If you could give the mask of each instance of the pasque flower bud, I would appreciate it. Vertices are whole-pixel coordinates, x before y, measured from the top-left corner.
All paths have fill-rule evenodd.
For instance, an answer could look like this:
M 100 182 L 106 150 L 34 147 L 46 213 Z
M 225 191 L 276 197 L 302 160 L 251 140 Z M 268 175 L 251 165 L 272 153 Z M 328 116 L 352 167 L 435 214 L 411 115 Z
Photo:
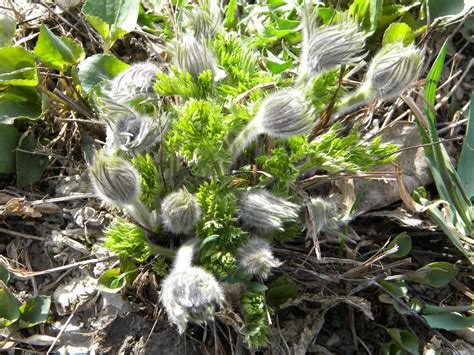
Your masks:
M 105 152 L 101 152 L 96 155 L 94 163 L 90 168 L 90 176 L 92 185 L 99 198 L 108 205 L 112 207 L 125 208 L 134 219 L 145 227 L 152 228 L 156 223 L 156 218 L 155 214 L 150 212 L 141 202 L 139 198 L 141 190 L 140 187 L 140 178 L 138 172 L 129 162 L 122 158 L 115 156 L 108 156 Z
M 299 70 L 301 76 L 310 76 L 314 77 L 316 74 L 324 72 L 344 64 L 352 64 L 360 62 L 364 56 L 365 34 L 359 31 L 358 25 L 349 19 L 347 19 L 337 24 L 327 26 L 323 26 L 306 31 L 307 38 L 303 41 L 302 56 Z
M 266 240 L 261 238 L 254 237 L 237 249 L 237 256 L 239 264 L 243 270 L 250 274 L 259 276 L 263 279 L 265 279 L 269 276 L 271 268 L 277 267 L 281 265 L 281 262 L 273 256 L 270 243 Z
M 198 6 L 194 6 L 191 11 L 185 11 L 185 27 L 192 29 L 195 38 L 202 39 L 208 39 L 213 37 L 214 35 L 222 30 L 222 21 L 219 7 L 216 1 L 211 0 L 207 1 L 202 1 L 198 2 Z
M 193 230 L 202 214 L 202 210 L 197 201 L 196 197 L 184 188 L 166 196 L 161 203 L 161 219 L 165 229 L 174 234 L 188 234 Z
M 338 225 L 338 215 L 337 208 L 334 204 L 323 199 L 318 197 L 319 198 L 311 198 L 311 206 L 317 234 L 323 231 L 336 230 Z
M 283 223 L 295 221 L 298 218 L 299 206 L 282 198 L 277 197 L 265 190 L 252 190 L 243 195 L 239 202 L 239 208 L 238 215 L 243 225 L 265 231 L 271 231 L 275 229 L 283 230 Z
M 154 88 L 154 83 L 156 80 L 156 74 L 161 72 L 159 68 L 150 62 L 145 62 L 141 63 L 137 63 L 132 65 L 117 75 L 110 83 L 110 87 L 107 95 L 116 102 L 121 103 L 137 98 L 144 98 L 155 93 Z
M 107 142 L 109 148 L 115 146 L 120 150 L 137 154 L 150 150 L 160 139 L 166 127 L 159 118 L 155 119 L 147 115 L 138 113 L 126 104 L 120 104 L 104 98 L 100 99 L 101 109 L 101 115 L 107 123 L 108 127 L 107 132 Z
M 185 34 L 173 42 L 174 58 L 174 63 L 181 71 L 189 73 L 193 78 L 197 78 L 201 73 L 207 70 L 211 70 L 214 76 L 217 72 L 217 62 L 210 50 L 206 46 L 206 45 L 189 34 Z
M 417 48 L 412 44 L 406 47 L 401 43 L 393 43 L 383 47 L 375 56 L 370 65 L 363 85 L 356 91 L 342 98 L 335 116 L 337 117 L 345 113 L 376 99 L 383 100 L 390 100 L 397 97 L 413 83 L 417 80 L 421 70 L 423 62 L 423 51 Z
M 302 135 L 310 132 L 316 122 L 310 104 L 305 98 L 304 92 L 294 89 L 284 89 L 271 94 L 264 99 L 255 117 L 244 129 L 237 137 L 231 147 L 231 152 L 234 157 L 254 139 L 260 134 L 264 133 L 272 137 L 279 138 L 288 138 L 293 136 Z
M 214 276 L 200 267 L 195 267 L 191 265 L 194 249 L 194 243 L 192 242 L 184 245 L 179 249 L 170 274 L 163 280 L 161 291 L 160 300 L 165 309 L 170 321 L 177 326 L 180 334 L 185 331 L 189 321 L 201 324 L 213 319 L 214 315 L 214 310 L 216 306 L 222 306 L 224 299 L 223 291 Z

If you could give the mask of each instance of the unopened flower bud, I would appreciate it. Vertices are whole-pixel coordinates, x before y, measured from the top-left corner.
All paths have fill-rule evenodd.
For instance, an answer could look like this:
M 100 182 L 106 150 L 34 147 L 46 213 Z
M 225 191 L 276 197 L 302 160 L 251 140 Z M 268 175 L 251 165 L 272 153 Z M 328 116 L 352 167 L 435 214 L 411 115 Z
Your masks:
M 174 41 L 173 45 L 174 53 L 174 60 L 175 64 L 181 71 L 189 73 L 193 78 L 197 78 L 201 73 L 207 70 L 211 70 L 214 76 L 217 72 L 217 64 L 213 55 L 206 45 L 190 35 L 183 35 L 182 37 Z
M 252 141 L 258 135 L 264 133 L 275 138 L 287 138 L 304 134 L 309 133 L 315 124 L 315 119 L 309 102 L 305 98 L 303 91 L 292 89 L 284 89 L 269 95 L 262 103 L 256 116 L 244 129 L 235 140 L 231 147 L 231 152 L 234 157 Z
M 300 68 L 300 74 L 304 76 L 308 75 L 312 76 L 332 69 L 340 65 L 359 63 L 364 57 L 365 34 L 359 31 L 358 25 L 349 19 L 338 24 L 318 27 L 308 32 L 309 38 L 305 39 L 303 46 Z
M 188 234 L 193 230 L 202 214 L 202 210 L 197 201 L 196 197 L 184 188 L 168 195 L 164 198 L 161 204 L 161 217 L 164 228 L 174 234 Z
M 98 153 L 94 163 L 90 170 L 91 181 L 94 188 L 100 199 L 111 206 L 124 207 L 133 203 L 138 200 L 140 192 L 140 184 L 138 172 L 129 162 L 122 158 L 108 156 L 103 153 Z
M 417 80 L 423 63 L 423 52 L 412 45 L 406 47 L 401 43 L 393 43 L 382 48 L 373 59 L 369 67 L 365 84 L 367 86 L 366 90 L 372 93 L 375 98 L 385 100 L 389 100 L 398 96 L 414 82 Z
M 212 1 L 202 1 L 200 5 L 195 7 L 190 11 L 185 11 L 185 27 L 192 29 L 194 36 L 199 39 L 209 39 L 222 30 L 222 21 L 220 11 L 218 4 L 211 0 Z
M 265 239 L 254 237 L 248 241 L 237 250 L 237 255 L 239 264 L 247 273 L 258 276 L 265 280 L 269 276 L 271 269 L 280 266 L 281 262 L 273 256 L 270 243 Z
M 332 203 L 325 200 L 321 198 L 311 198 L 311 206 L 316 229 L 316 233 L 318 234 L 322 231 L 332 230 L 337 229 L 338 221 L 338 216 L 337 207 Z
M 188 322 L 192 321 L 199 324 L 204 324 L 213 319 L 216 306 L 221 307 L 224 301 L 224 294 L 219 284 L 213 275 L 202 268 L 191 266 L 194 244 L 190 243 L 181 247 L 178 251 L 172 270 L 162 283 L 161 288 L 160 300 L 164 307 L 170 321 L 177 326 L 181 335 L 186 329 Z
M 146 62 L 142 63 L 137 63 L 130 66 L 115 77 L 110 83 L 110 88 L 108 94 L 112 99 L 119 103 L 123 103 L 136 98 L 144 98 L 155 93 L 154 88 L 154 84 L 156 80 L 156 75 L 161 72 L 159 68 L 150 62 Z
M 286 222 L 294 222 L 298 219 L 299 206 L 282 198 L 277 197 L 265 190 L 248 191 L 239 201 L 239 210 L 238 215 L 243 224 L 243 225 L 265 231 L 271 231 L 275 229 L 283 230 L 283 224 Z

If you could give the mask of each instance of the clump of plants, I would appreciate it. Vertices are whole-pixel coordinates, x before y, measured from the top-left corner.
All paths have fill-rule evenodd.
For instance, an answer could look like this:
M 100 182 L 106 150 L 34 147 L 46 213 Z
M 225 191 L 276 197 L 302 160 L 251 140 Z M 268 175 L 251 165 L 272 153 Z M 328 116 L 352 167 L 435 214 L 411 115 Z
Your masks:
M 173 27 L 165 21 L 169 45 L 165 48 L 169 62 L 159 65 L 149 62 L 125 66 L 89 91 L 100 118 L 107 124 L 107 143 L 96 155 L 89 168 L 92 185 L 99 198 L 109 206 L 123 209 L 132 223 L 118 220 L 108 228 L 105 246 L 122 256 L 145 262 L 154 253 L 168 258 L 170 270 L 161 283 L 161 302 L 170 320 L 182 334 L 190 323 L 204 324 L 213 320 L 216 309 L 226 307 L 224 284 L 238 283 L 246 286 L 238 309 L 246 323 L 242 332 L 250 346 L 258 347 L 267 344 L 272 310 L 266 299 L 267 281 L 282 263 L 273 255 L 272 246 L 284 236 L 286 240 L 297 237 L 306 227 L 305 201 L 296 186 L 300 177 L 313 169 L 322 169 L 332 172 L 363 172 L 392 161 L 397 146 L 381 143 L 379 137 L 369 142 L 362 141 L 356 125 L 345 134 L 338 117 L 352 109 L 375 100 L 389 100 L 399 95 L 418 78 L 424 54 L 412 44 L 394 43 L 385 45 L 370 59 L 365 43 L 368 36 L 353 17 L 342 13 L 329 24 L 323 25 L 319 22 L 317 8 L 307 3 L 297 7 L 303 25 L 302 38 L 292 48 L 298 57 L 293 70 L 272 70 L 260 64 L 261 48 L 246 32 L 234 24 L 231 3 L 224 12 L 211 0 L 180 9 Z M 311 203 L 316 233 L 339 229 L 342 219 L 333 203 L 315 195 Z M 364 58 L 371 61 L 364 82 L 358 90 L 348 92 L 342 84 L 341 75 Z M 113 44 L 112 39 L 105 34 L 106 51 Z M 146 237 L 153 236 L 153 244 Z

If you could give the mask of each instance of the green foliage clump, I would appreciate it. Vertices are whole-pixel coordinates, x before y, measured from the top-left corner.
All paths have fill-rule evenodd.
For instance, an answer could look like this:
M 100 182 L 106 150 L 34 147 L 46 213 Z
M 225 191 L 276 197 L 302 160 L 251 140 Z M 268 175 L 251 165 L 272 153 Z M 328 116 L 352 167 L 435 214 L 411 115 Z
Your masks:
M 111 250 L 120 256 L 124 256 L 132 258 L 139 262 L 143 262 L 151 256 L 152 252 L 152 248 L 148 241 L 146 234 L 142 229 L 134 224 L 125 221 L 121 219 L 116 219 L 107 229 L 104 233 L 106 237 L 104 244 L 105 247 Z
M 231 158 L 228 152 L 225 139 L 230 126 L 234 124 L 225 117 L 221 106 L 210 101 L 198 100 L 190 100 L 184 105 L 166 138 L 166 144 L 168 152 L 176 152 L 185 159 L 191 169 L 196 175 L 205 176 L 222 175 L 224 171 L 225 167 L 229 165 Z
M 307 99 L 312 102 L 313 106 L 317 112 L 322 112 L 331 102 L 334 98 L 338 86 L 340 71 L 338 70 L 330 70 L 332 71 L 325 72 L 318 75 L 314 78 L 308 91 L 306 95 Z M 337 93 L 337 98 L 341 97 L 345 90 L 341 87 Z
M 137 169 L 140 175 L 141 192 L 140 199 L 144 204 L 150 208 L 155 207 L 156 199 L 160 190 L 158 182 L 159 182 L 158 171 L 155 163 L 152 157 L 148 152 L 144 155 L 139 155 L 135 158 L 131 160 L 132 165 Z
M 211 89 L 213 77 L 212 76 L 212 71 L 208 70 L 203 72 L 198 76 L 197 80 L 188 73 L 179 71 L 175 66 L 170 66 L 171 74 L 162 73 L 158 73 L 155 85 L 155 89 L 158 94 L 165 96 L 180 96 L 184 101 L 192 98 L 205 98 Z
M 242 299 L 241 300 L 242 308 L 246 325 L 245 331 L 248 343 L 252 346 L 258 347 L 266 345 L 268 342 L 269 327 L 267 313 L 267 307 L 265 303 L 265 297 L 261 292 L 249 290 L 246 290 Z
M 235 195 L 230 191 L 225 182 L 212 180 L 201 185 L 196 195 L 199 204 L 203 211 L 203 216 L 198 223 L 196 234 L 205 246 L 200 254 L 201 263 L 206 268 L 225 276 L 235 265 L 234 250 L 247 239 L 247 233 L 241 229 L 237 220 L 237 208 Z

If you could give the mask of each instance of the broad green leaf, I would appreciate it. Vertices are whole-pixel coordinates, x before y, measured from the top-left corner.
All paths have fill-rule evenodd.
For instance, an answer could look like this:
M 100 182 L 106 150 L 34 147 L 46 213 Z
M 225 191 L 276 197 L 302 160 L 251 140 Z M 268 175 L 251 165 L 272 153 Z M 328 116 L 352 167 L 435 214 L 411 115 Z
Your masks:
M 298 292 L 297 285 L 292 280 L 285 277 L 281 276 L 269 285 L 267 296 L 268 302 L 273 305 L 280 305 L 286 303 L 290 299 L 295 299 L 297 296 L 297 290 Z
M 260 283 L 248 281 L 246 282 L 244 282 L 248 290 L 256 292 L 262 292 L 267 290 L 269 288 L 265 285 Z
M 139 0 L 87 0 L 82 9 L 82 11 L 86 18 L 103 38 L 105 43 L 105 51 L 107 52 L 116 40 L 122 37 L 126 34 L 134 30 L 136 25 L 139 11 Z
M 409 12 L 412 8 L 417 7 L 421 5 L 421 1 L 414 1 L 409 5 L 389 5 L 383 6 L 380 16 L 378 17 L 377 30 L 382 31 L 388 27 L 392 23 L 401 17 L 407 14 L 411 14 Z
M 437 306 L 429 304 L 425 304 L 423 308 L 423 315 L 443 314 L 457 312 L 464 312 L 469 311 L 474 309 L 474 305 L 456 306 Z
M 12 45 L 13 38 L 15 37 L 16 27 L 17 23 L 15 18 L 7 12 L 3 10 L 0 14 L 0 47 L 7 47 Z
M 5 284 L 7 284 L 10 278 L 10 274 L 7 268 L 1 264 L 0 265 L 0 280 Z
M 462 15 L 463 12 L 468 11 L 471 6 L 472 8 L 472 0 L 428 0 L 428 5 L 430 17 L 431 21 L 435 20 L 436 18 L 448 16 L 455 16 Z
M 25 118 L 35 120 L 41 118 L 42 114 L 42 98 L 38 91 L 34 88 L 27 86 L 11 86 L 4 91 L 0 96 L 0 123 L 9 124 L 13 123 L 15 119 Z
M 402 330 L 395 328 L 388 328 L 387 331 L 394 341 L 399 345 L 405 350 L 412 354 L 419 354 L 419 345 L 418 338 L 406 330 Z
M 19 135 L 18 130 L 14 126 L 5 124 L 0 124 L 0 173 L 6 173 L 15 171 L 15 157 L 16 155 L 15 150 L 17 146 Z
M 33 54 L 22 48 L 18 47 L 8 47 L 4 48 L 0 48 L 0 88 L 7 85 L 36 86 L 38 83 L 35 58 Z
M 269 70 L 274 74 L 278 74 L 282 72 L 287 69 L 291 68 L 293 65 L 293 61 L 290 59 L 287 61 L 282 60 L 277 57 L 269 51 L 267 49 L 267 57 L 265 57 L 265 63 Z
M 434 262 L 424 266 L 416 271 L 412 273 L 404 275 L 404 279 L 414 282 L 433 287 L 439 288 L 447 285 L 456 275 L 458 271 L 453 265 L 447 262 Z
M 75 41 L 65 36 L 58 37 L 53 33 L 43 24 L 40 29 L 40 33 L 34 52 L 37 58 L 46 66 L 50 68 L 62 71 L 80 62 L 85 57 L 85 53 L 81 45 Z
M 357 19 L 360 24 L 362 29 L 366 31 L 368 35 L 372 35 L 376 31 L 377 27 L 378 18 L 381 13 L 382 7 L 382 0 L 355 0 L 352 4 L 349 9 L 349 13 L 353 18 Z
M 51 303 L 51 298 L 48 296 L 38 296 L 30 299 L 20 306 L 19 310 L 20 312 L 20 328 L 28 328 L 41 323 L 45 323 L 48 319 Z
M 379 283 L 385 288 L 385 289 L 395 296 L 400 297 L 404 296 L 407 294 L 408 290 L 407 288 L 404 280 L 392 280 L 388 281 L 384 280 Z
M 130 66 L 112 56 L 99 54 L 87 58 L 78 65 L 77 77 L 84 91 L 88 93 L 97 85 L 105 81 L 113 78 L 122 71 Z
M 18 146 L 19 150 L 17 150 L 16 155 L 17 188 L 25 187 L 38 181 L 48 166 L 49 157 L 43 154 L 37 154 L 34 152 L 38 150 L 38 143 L 33 131 L 27 131 L 20 137 Z
M 125 276 L 126 280 L 129 285 L 131 285 L 137 276 L 138 276 L 139 272 L 136 265 L 132 260 L 132 259 L 126 256 L 121 256 L 119 257 L 120 261 L 120 269 Z
M 3 287 L 0 287 L 0 328 L 11 325 L 17 321 L 20 316 L 19 308 L 19 304 L 11 292 L 7 289 Z
M 465 317 L 457 313 L 448 313 L 446 314 L 439 314 L 423 315 L 423 317 L 426 321 L 432 328 L 450 330 L 462 330 L 462 329 L 474 326 L 474 316 Z
M 385 45 L 396 42 L 402 42 L 406 46 L 414 42 L 415 36 L 411 28 L 407 24 L 403 23 L 392 23 L 387 29 L 384 34 L 383 39 L 383 45 Z
M 470 103 L 469 113 L 468 117 L 467 130 L 464 140 L 460 157 L 458 162 L 457 171 L 460 179 L 465 189 L 468 196 L 471 200 L 474 198 L 474 130 L 474 94 L 471 94 Z
M 230 0 L 227 5 L 226 7 L 224 24 L 225 28 L 230 29 L 234 27 L 236 18 L 235 15 L 237 7 L 237 0 Z
M 404 232 L 403 232 L 399 234 L 398 234 L 391 243 L 387 246 L 386 250 L 393 248 L 397 244 L 399 248 L 396 253 L 390 255 L 389 258 L 400 258 L 404 257 L 410 253 L 412 245 L 411 237 Z
M 105 271 L 102 275 L 98 280 L 97 289 L 104 292 L 111 293 L 117 293 L 125 286 L 126 280 L 120 269 L 121 268 L 116 268 Z

